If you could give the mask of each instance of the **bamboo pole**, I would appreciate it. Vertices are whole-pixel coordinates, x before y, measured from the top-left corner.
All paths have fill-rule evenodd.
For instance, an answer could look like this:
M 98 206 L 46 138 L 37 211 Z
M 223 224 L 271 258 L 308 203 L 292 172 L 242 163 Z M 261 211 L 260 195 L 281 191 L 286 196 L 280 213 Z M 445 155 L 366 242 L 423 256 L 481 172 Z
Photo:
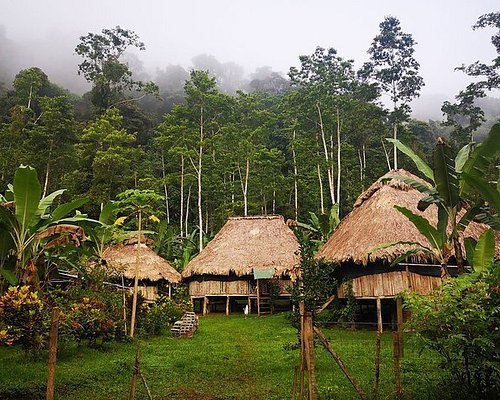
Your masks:
M 55 391 L 55 377 L 57 357 L 58 336 L 58 332 L 59 318 L 60 316 L 58 307 L 53 307 L 51 314 L 51 325 L 50 329 L 49 350 L 48 372 L 47 385 L 46 396 L 46 400 L 53 400 Z
M 326 337 L 320 329 L 316 327 L 313 327 L 314 331 L 327 351 L 331 354 L 334 359 L 346 376 L 356 391 L 361 400 L 366 400 L 367 396 L 359 384 L 352 375 L 350 371 L 345 364 L 337 352 L 333 348 Z
M 132 302 L 132 318 L 130 322 L 130 337 L 134 337 L 135 329 L 135 321 L 137 310 L 137 294 L 139 283 L 139 265 L 141 254 L 141 241 L 142 219 L 142 212 L 139 208 L 139 228 L 138 235 L 139 239 L 137 245 L 137 252 L 135 258 L 134 286 L 134 296 Z

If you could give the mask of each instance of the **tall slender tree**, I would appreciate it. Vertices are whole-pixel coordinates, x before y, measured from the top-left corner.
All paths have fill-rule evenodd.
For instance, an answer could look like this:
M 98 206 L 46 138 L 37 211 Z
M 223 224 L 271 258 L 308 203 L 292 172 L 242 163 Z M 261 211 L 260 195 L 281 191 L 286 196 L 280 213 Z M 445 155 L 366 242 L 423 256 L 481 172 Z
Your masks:
M 387 95 L 392 103 L 391 121 L 393 126 L 393 137 L 397 140 L 398 132 L 398 124 L 407 119 L 411 111 L 410 103 L 414 98 L 419 96 L 420 90 L 424 84 L 423 78 L 417 74 L 420 66 L 414 57 L 414 47 L 416 43 L 411 35 L 402 31 L 399 19 L 388 15 L 380 24 L 380 32 L 374 39 L 369 49 L 370 61 L 363 66 L 360 75 L 364 77 L 371 77 L 379 86 L 382 92 Z M 394 145 L 394 169 L 398 169 L 397 154 L 397 147 Z

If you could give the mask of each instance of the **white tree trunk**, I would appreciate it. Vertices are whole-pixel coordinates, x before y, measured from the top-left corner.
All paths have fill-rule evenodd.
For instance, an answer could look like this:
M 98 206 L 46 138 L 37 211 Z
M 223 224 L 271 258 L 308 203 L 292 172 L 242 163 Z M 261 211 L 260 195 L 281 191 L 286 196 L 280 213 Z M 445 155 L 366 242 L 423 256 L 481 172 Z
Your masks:
M 296 132 L 294 129 L 293 133 L 292 142 L 292 156 L 293 160 L 294 178 L 294 200 L 295 216 L 295 220 L 298 220 L 298 171 L 296 157 L 295 146 Z
M 397 148 L 395 143 L 394 146 L 394 168 L 395 170 L 398 169 L 397 151 Z M 394 122 L 393 131 L 393 137 L 396 141 L 397 137 L 397 122 Z
M 184 180 L 184 155 L 181 155 L 181 165 L 180 186 L 180 234 L 182 238 L 184 234 Z
M 339 110 L 337 107 L 337 202 L 340 203 L 341 178 L 341 127 Z
M 48 153 L 48 157 L 46 167 L 46 171 L 44 183 L 44 187 L 42 197 L 45 197 L 47 192 L 50 170 L 51 155 L 52 151 L 53 143 L 51 142 Z
M 188 227 L 189 211 L 191 194 L 191 190 L 192 186 L 190 185 L 188 190 L 188 194 L 186 204 L 185 223 L 185 233 L 186 237 L 189 236 Z
M 203 110 L 202 106 L 200 114 L 200 139 L 198 157 L 197 179 L 198 181 L 198 215 L 199 237 L 199 251 L 201 252 L 203 249 L 203 221 L 202 198 L 202 167 L 203 145 L 204 133 Z
M 320 127 L 321 138 L 322 142 L 325 159 L 327 167 L 327 172 L 330 196 L 332 204 L 336 204 L 335 197 L 335 191 L 334 182 L 333 171 L 330 164 L 330 159 L 326 141 L 325 133 L 322 115 L 321 108 L 318 102 L 316 105 L 318 112 Z
M 324 198 L 323 187 L 322 176 L 320 166 L 318 162 L 317 167 L 317 172 L 319 185 L 320 193 L 320 206 L 321 214 L 325 214 L 324 203 Z
M 168 189 L 166 183 L 166 177 L 165 168 L 164 157 L 163 152 L 161 156 L 162 167 L 162 171 L 163 183 L 165 198 L 166 212 L 166 216 L 167 224 L 170 224 L 170 219 L 169 204 Z

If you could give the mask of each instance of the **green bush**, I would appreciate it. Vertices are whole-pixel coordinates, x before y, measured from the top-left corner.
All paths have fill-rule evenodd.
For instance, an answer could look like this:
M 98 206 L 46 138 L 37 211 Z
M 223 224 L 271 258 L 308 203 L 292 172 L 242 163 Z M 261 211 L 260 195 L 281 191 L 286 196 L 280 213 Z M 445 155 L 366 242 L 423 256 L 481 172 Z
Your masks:
M 85 289 L 78 286 L 74 286 L 64 291 L 60 290 L 55 290 L 48 293 L 48 297 L 52 303 L 58 306 L 61 310 L 62 314 L 60 332 L 61 337 L 73 338 L 79 343 L 87 341 L 90 346 L 94 346 L 99 342 L 104 343 L 124 337 L 123 304 L 122 296 L 116 291 L 104 289 L 100 290 Z
M 494 274 L 484 275 L 465 275 L 445 281 L 442 286 L 427 296 L 415 294 L 408 295 L 405 302 L 412 314 L 409 326 L 423 339 L 425 346 L 435 350 L 442 356 L 441 367 L 450 373 L 455 381 L 450 387 L 460 389 L 456 394 L 456 398 L 481 399 L 497 398 L 500 388 L 500 276 Z
M 0 297 L 0 344 L 10 345 L 18 343 L 22 346 L 24 350 L 32 350 L 36 351 L 42 349 L 47 335 L 48 329 L 47 315 L 46 308 L 36 291 L 31 291 L 29 286 L 16 287 L 10 287 L 4 295 Z
M 141 333 L 148 335 L 158 335 L 164 333 L 175 321 L 179 320 L 186 311 L 190 311 L 192 307 L 191 303 L 185 300 L 176 300 L 161 296 L 152 304 L 145 304 L 142 306 L 138 321 L 138 328 Z

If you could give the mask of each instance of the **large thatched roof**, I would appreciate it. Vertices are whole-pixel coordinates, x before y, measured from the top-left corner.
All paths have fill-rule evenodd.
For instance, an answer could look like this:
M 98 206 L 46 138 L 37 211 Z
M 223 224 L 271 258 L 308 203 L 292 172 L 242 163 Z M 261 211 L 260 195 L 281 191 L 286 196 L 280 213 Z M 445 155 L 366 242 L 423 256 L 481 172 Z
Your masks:
M 180 273 L 173 268 L 166 260 L 159 256 L 145 244 L 141 242 L 139 265 L 139 272 L 138 276 L 139 280 L 147 279 L 153 281 L 164 279 L 172 283 L 180 282 L 181 278 Z M 104 257 L 108 265 L 115 270 L 129 279 L 133 279 L 135 275 L 137 248 L 137 240 L 135 243 L 121 244 L 110 246 L 105 250 Z
M 330 238 L 317 253 L 316 257 L 339 263 L 353 263 L 366 265 L 370 262 L 380 261 L 391 262 L 398 256 L 408 250 L 408 246 L 400 245 L 377 251 L 369 256 L 369 251 L 382 244 L 399 241 L 411 241 L 429 245 L 425 238 L 405 216 L 395 209 L 394 205 L 403 206 L 425 217 L 435 226 L 437 222 L 437 208 L 434 204 L 424 212 L 417 211 L 417 205 L 423 194 L 398 180 L 385 181 L 383 176 L 367 190 L 359 196 L 350 214 L 346 216 Z M 487 226 L 471 222 L 464 233 L 465 237 L 473 237 L 477 239 Z M 413 262 L 437 262 L 428 255 L 419 253 L 409 258 Z M 404 170 L 396 170 L 387 175 L 400 175 L 420 179 Z M 497 254 L 500 247 L 497 242 Z
M 195 275 L 228 275 L 232 273 L 238 276 L 253 274 L 253 270 L 274 269 L 276 275 L 287 273 L 294 274 L 300 263 L 299 244 L 294 234 L 285 224 L 282 216 L 253 216 L 249 217 L 231 217 L 202 252 L 191 261 L 181 275 L 186 278 Z

